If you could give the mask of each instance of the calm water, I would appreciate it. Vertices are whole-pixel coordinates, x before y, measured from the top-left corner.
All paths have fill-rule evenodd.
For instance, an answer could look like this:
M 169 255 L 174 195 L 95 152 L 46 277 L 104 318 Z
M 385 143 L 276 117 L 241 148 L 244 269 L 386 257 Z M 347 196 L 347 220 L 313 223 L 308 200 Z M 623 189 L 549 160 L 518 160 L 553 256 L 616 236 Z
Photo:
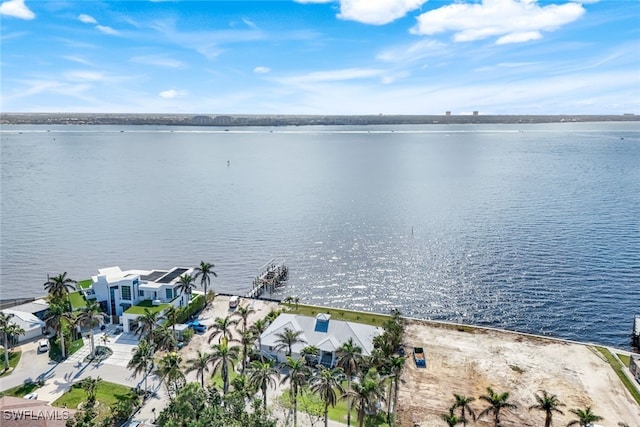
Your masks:
M 245 293 L 262 265 L 274 257 L 290 266 L 290 280 L 283 294 L 297 295 L 305 302 L 381 312 L 397 307 L 406 315 L 486 325 L 628 347 L 632 314 L 640 311 L 640 125 L 636 123 L 590 123 L 584 124 L 351 127 L 250 128 L 238 129 L 72 126 L 4 126 L 1 135 L 1 298 L 40 294 L 47 275 L 66 271 L 77 280 L 87 278 L 102 267 L 118 265 L 124 269 L 159 269 L 195 265 L 203 259 L 214 263 L 219 277 L 213 282 L 218 291 Z

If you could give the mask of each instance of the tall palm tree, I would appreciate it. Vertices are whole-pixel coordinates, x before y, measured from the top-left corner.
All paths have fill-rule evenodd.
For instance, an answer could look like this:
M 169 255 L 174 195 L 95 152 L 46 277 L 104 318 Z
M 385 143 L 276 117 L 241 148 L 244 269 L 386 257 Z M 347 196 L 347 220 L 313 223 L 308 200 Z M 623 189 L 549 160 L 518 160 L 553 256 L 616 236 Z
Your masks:
M 67 295 L 71 291 L 75 290 L 76 288 L 74 284 L 77 284 L 77 282 L 67 277 L 67 272 L 52 277 L 48 276 L 47 281 L 44 285 L 44 289 L 52 296 L 56 298 L 61 298 Z
M 209 337 L 207 342 L 211 343 L 215 337 L 220 336 L 219 343 L 221 342 L 223 337 L 227 340 L 233 340 L 232 331 L 232 327 L 238 324 L 237 320 L 231 318 L 231 316 L 227 316 L 223 318 L 216 318 L 211 328 L 213 331 Z
M 508 402 L 509 392 L 497 393 L 490 387 L 487 387 L 487 395 L 482 395 L 478 398 L 485 401 L 489 404 L 478 416 L 479 418 L 485 415 L 493 413 L 494 419 L 494 427 L 500 427 L 500 412 L 503 408 L 508 409 L 515 409 L 517 406 Z
M 246 305 L 244 306 L 239 306 L 233 314 L 234 315 L 240 318 L 242 326 L 241 333 L 244 334 L 247 330 L 247 324 L 249 315 L 255 313 L 254 309 Z
M 189 274 L 184 274 L 179 277 L 177 284 L 178 284 L 176 288 L 179 292 L 184 294 L 188 296 L 187 304 L 191 301 L 191 297 L 192 289 L 196 287 L 194 277 Z
M 292 356 L 292 349 L 293 345 L 306 342 L 301 336 L 303 333 L 303 331 L 296 331 L 285 327 L 284 332 L 278 333 L 274 335 L 277 337 L 276 343 L 275 350 L 279 351 L 283 349 L 287 349 L 286 356 Z
M 344 371 L 340 368 L 332 368 L 330 369 L 320 365 L 319 370 L 312 379 L 310 389 L 315 393 L 319 395 L 324 404 L 324 423 L 325 427 L 328 427 L 328 406 L 335 407 L 338 399 L 337 391 L 341 396 L 344 391 L 341 384 L 344 378 Z
M 318 357 L 320 351 L 319 348 L 313 345 L 308 345 L 310 346 L 306 346 L 301 350 L 300 354 L 302 358 L 303 357 L 308 366 L 315 365 L 317 361 L 317 355 Z
M 187 360 L 187 365 L 185 370 L 186 374 L 194 371 L 200 376 L 202 389 L 205 389 L 204 380 L 204 376 L 205 372 L 209 373 L 209 367 L 208 367 L 212 360 L 212 354 L 208 353 L 203 353 L 202 351 L 198 350 L 197 356 L 195 358 Z
M 577 416 L 577 419 L 570 422 L 566 426 L 570 426 L 578 424 L 581 427 L 588 427 L 594 422 L 603 420 L 603 417 L 599 416 L 592 412 L 590 405 L 584 409 L 570 409 L 570 411 Z
M 281 379 L 281 385 L 288 381 L 290 384 L 290 396 L 293 406 L 293 426 L 297 427 L 297 398 L 300 390 L 307 382 L 311 372 L 302 359 L 294 359 L 291 357 L 287 357 L 283 366 L 288 370 L 286 375 Z
M 135 332 L 135 335 L 139 335 L 146 338 L 150 343 L 155 344 L 154 335 L 154 331 L 157 327 L 162 316 L 160 311 L 150 310 L 146 307 L 143 314 L 137 318 L 138 324 L 139 325 Z
M 180 310 L 176 307 L 173 305 L 171 305 L 166 309 L 164 311 L 163 317 L 165 317 L 170 325 L 171 325 L 174 336 L 175 336 L 175 325 L 177 322 L 177 318 L 179 314 Z
M 160 350 L 175 351 L 177 346 L 177 341 L 174 332 L 169 328 L 165 325 L 159 325 L 155 328 L 154 335 L 154 339 L 155 349 Z
M 240 341 L 242 345 L 242 357 L 241 368 L 241 372 L 243 375 L 246 369 L 246 364 L 249 353 L 249 347 L 253 345 L 255 341 L 255 337 L 252 331 L 248 330 L 242 334 Z
M 0 331 L 3 337 L 4 352 L 5 364 L 5 370 L 9 369 L 9 338 L 11 326 L 13 324 L 9 321 L 15 315 L 12 313 L 8 313 L 0 312 Z
M 475 398 L 457 394 L 454 393 L 455 402 L 452 407 L 453 410 L 460 408 L 461 412 L 461 417 L 460 417 L 462 424 L 466 427 L 467 420 L 466 413 L 468 412 L 471 416 L 474 421 L 476 418 L 475 412 L 469 404 L 475 400 Z
M 200 265 L 194 269 L 195 274 L 194 276 L 194 280 L 200 279 L 200 284 L 204 287 L 205 303 L 205 308 L 208 302 L 208 294 L 207 287 L 210 283 L 210 276 L 217 277 L 216 272 L 212 270 L 216 265 L 202 261 L 201 261 Z
M 261 335 L 267 330 L 268 326 L 268 322 L 265 318 L 256 320 L 251 326 L 250 329 L 256 338 L 258 342 L 258 351 L 260 355 L 261 360 L 263 360 L 262 348 L 261 341 Z
M 107 314 L 103 312 L 99 304 L 94 300 L 89 300 L 86 306 L 81 309 L 75 320 L 75 323 L 89 328 L 91 340 L 91 357 L 93 358 L 95 355 L 94 328 L 102 323 L 107 318 Z
M 249 384 L 253 387 L 262 391 L 263 397 L 263 409 L 266 410 L 267 406 L 267 391 L 268 387 L 275 387 L 276 382 L 280 375 L 273 360 L 268 360 L 264 361 L 252 361 L 249 368 Z
M 227 394 L 229 387 L 229 382 L 230 370 L 233 370 L 238 359 L 239 355 L 239 347 L 229 347 L 227 340 L 222 340 L 221 344 L 214 345 L 212 346 L 213 352 L 211 353 L 212 371 L 213 376 L 219 371 L 220 371 L 223 382 L 223 394 Z
M 143 374 L 145 383 L 145 392 L 148 392 L 147 381 L 148 374 L 153 365 L 153 358 L 154 352 L 153 345 L 143 338 L 139 341 L 137 346 L 131 351 L 134 353 L 127 365 L 127 369 L 132 369 L 134 377 Z
M 66 358 L 64 330 L 66 322 L 73 323 L 74 319 L 72 312 L 68 310 L 68 306 L 65 301 L 64 303 L 51 303 L 48 310 L 44 318 L 46 329 L 52 329 L 59 337 L 62 359 Z
M 535 394 L 535 396 L 537 403 L 529 407 L 529 410 L 536 409 L 545 412 L 545 427 L 550 427 L 552 423 L 553 412 L 556 412 L 562 415 L 565 414 L 557 407 L 566 406 L 560 402 L 556 395 L 550 394 L 545 390 L 541 390 L 542 396 Z
M 385 378 L 382 378 L 372 370 L 368 374 L 361 378 L 359 382 L 352 383 L 351 388 L 343 394 L 343 398 L 351 398 L 353 403 L 357 410 L 357 418 L 359 423 L 359 427 L 363 427 L 365 419 L 366 413 L 375 413 L 379 402 L 384 401 L 384 384 Z
M 347 390 L 351 390 L 351 381 L 353 376 L 359 372 L 359 366 L 362 359 L 362 348 L 358 346 L 354 343 L 352 338 L 348 338 L 350 339 L 340 347 L 337 352 L 337 366 L 343 369 L 347 379 Z M 347 396 L 347 425 L 351 426 L 351 398 Z
M 400 356 L 396 356 L 392 356 L 388 363 L 389 373 L 391 380 L 389 388 L 388 404 L 387 411 L 387 420 L 389 424 L 391 421 L 391 412 L 392 406 L 395 414 L 397 404 L 397 400 L 399 385 L 400 378 L 405 361 L 405 357 Z M 393 395 L 391 394 L 393 389 Z
M 181 365 L 182 359 L 178 353 L 172 352 L 164 355 L 158 362 L 155 373 L 163 382 L 164 380 L 171 402 L 178 392 L 185 384 L 185 378 L 180 365 Z
M 448 413 L 446 414 L 442 414 L 441 417 L 447 424 L 450 427 L 454 427 L 459 424 L 462 423 L 466 425 L 466 419 L 462 416 L 458 417 L 454 412 L 455 406 L 450 408 Z

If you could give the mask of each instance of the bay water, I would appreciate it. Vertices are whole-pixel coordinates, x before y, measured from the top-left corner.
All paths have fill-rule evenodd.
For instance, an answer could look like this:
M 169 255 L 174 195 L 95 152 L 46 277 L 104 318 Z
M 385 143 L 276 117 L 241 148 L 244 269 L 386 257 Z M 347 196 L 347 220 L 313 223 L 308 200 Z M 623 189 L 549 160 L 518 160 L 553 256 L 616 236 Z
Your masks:
M 75 280 L 87 279 L 101 268 L 117 265 L 124 269 L 168 269 L 174 266 L 196 266 L 202 259 L 215 264 L 214 288 L 220 292 L 245 294 L 263 265 L 273 260 L 289 266 L 290 280 L 275 297 L 298 296 L 301 302 L 385 313 L 395 307 L 408 316 L 490 326 L 628 348 L 633 314 L 640 313 L 640 125 L 636 122 L 507 125 L 430 125 L 240 128 L 129 126 L 2 126 L 1 135 L 0 298 L 42 295 L 47 276 L 66 271 Z

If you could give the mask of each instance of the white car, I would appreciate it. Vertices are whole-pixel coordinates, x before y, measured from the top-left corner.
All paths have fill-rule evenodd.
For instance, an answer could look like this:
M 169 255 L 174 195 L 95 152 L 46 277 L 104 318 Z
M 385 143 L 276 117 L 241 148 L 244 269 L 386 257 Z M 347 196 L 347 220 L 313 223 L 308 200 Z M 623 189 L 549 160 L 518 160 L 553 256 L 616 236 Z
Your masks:
M 49 350 L 49 341 L 45 339 L 38 341 L 38 353 L 48 352 Z
M 25 399 L 30 399 L 34 400 L 37 399 L 38 395 L 35 393 L 30 393 L 24 396 Z

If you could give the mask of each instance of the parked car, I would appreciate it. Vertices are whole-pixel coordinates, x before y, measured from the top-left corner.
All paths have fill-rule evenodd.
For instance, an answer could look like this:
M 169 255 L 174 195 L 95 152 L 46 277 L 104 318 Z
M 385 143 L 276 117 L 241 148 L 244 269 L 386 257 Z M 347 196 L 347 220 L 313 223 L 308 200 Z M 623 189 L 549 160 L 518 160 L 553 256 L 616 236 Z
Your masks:
M 30 393 L 26 395 L 23 397 L 26 399 L 36 400 L 38 396 L 37 393 Z
M 240 299 L 239 296 L 231 296 L 229 300 L 229 308 L 236 308 L 239 304 Z
M 190 321 L 186 323 L 188 327 L 199 333 L 204 333 L 207 329 L 207 327 L 196 320 L 192 321 Z
M 119 326 L 115 329 L 114 334 L 119 334 L 123 332 L 123 327 L 121 326 Z
M 42 353 L 50 351 L 49 350 L 49 341 L 45 339 L 43 339 L 38 342 L 38 347 L 37 349 L 38 353 Z

